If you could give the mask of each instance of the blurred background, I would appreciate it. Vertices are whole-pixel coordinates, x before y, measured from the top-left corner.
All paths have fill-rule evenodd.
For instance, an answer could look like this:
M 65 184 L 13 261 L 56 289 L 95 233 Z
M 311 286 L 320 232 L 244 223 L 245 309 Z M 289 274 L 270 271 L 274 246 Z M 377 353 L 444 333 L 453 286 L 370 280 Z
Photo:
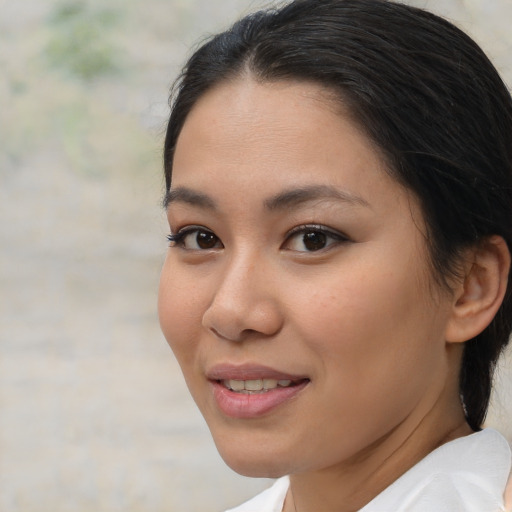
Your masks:
M 160 205 L 163 188 L 160 153 L 168 108 L 168 89 L 190 49 L 202 36 L 219 30 L 239 16 L 267 3 L 260 0 L 0 0 L 0 511 L 5 512 L 142 512 L 217 512 L 250 496 L 269 482 L 243 478 L 227 469 L 217 454 L 206 427 L 186 391 L 181 374 L 157 325 L 156 300 L 159 271 L 166 249 L 166 227 Z M 512 84 L 512 5 L 510 0 L 426 0 L 409 2 L 443 14 L 470 32 L 491 56 L 508 84 Z M 499 428 L 512 441 L 511 355 L 503 359 L 498 374 L 498 386 L 488 423 Z

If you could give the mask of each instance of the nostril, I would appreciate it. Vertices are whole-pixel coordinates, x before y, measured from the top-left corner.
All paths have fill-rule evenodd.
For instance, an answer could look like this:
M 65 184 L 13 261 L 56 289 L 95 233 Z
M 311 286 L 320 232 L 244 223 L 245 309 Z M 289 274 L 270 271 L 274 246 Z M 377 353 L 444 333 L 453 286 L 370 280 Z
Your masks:
M 211 302 L 203 313 L 202 322 L 203 327 L 220 339 L 235 341 L 240 341 L 248 338 L 273 336 L 281 329 L 283 321 L 283 315 L 277 298 L 268 294 L 267 287 L 260 288 L 256 286 L 248 286 L 248 282 L 242 290 L 234 285 L 228 288 L 229 281 L 224 280 Z
M 212 327 L 209 329 L 216 337 L 221 338 L 230 341 L 230 339 L 222 334 L 216 329 Z
M 258 331 L 251 329 L 246 329 L 238 331 L 234 329 L 231 333 L 226 331 L 220 332 L 217 328 L 211 327 L 208 329 L 218 338 L 223 340 L 237 343 L 245 340 L 254 336 L 258 336 L 261 337 L 261 333 L 258 333 Z

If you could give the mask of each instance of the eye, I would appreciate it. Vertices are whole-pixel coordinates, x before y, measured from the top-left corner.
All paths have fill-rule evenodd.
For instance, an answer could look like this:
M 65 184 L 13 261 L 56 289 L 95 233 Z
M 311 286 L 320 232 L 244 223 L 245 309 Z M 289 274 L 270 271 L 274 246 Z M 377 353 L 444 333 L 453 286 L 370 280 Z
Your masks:
M 180 247 L 189 250 L 206 250 L 222 248 L 223 246 L 219 238 L 211 231 L 205 228 L 195 226 L 192 226 L 181 229 L 175 234 L 171 234 L 167 237 L 172 247 Z
M 346 242 L 349 240 L 346 236 L 328 229 L 323 226 L 307 225 L 309 226 L 300 226 L 291 231 L 286 240 L 284 246 L 285 249 L 300 252 L 316 252 L 326 249 L 335 244 Z

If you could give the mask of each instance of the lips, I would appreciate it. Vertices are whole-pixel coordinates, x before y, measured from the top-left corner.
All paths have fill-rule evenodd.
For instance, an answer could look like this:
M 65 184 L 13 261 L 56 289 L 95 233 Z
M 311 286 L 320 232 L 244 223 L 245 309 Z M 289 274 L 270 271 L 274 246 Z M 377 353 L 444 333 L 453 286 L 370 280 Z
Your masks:
M 279 371 L 265 366 L 253 365 L 236 366 L 232 365 L 218 365 L 207 371 L 207 376 L 213 390 L 214 399 L 219 410 L 225 415 L 233 418 L 246 419 L 256 418 L 268 414 L 279 406 L 283 406 L 298 395 L 310 382 L 307 377 Z
M 259 392 L 266 392 L 279 387 L 287 387 L 293 384 L 294 381 L 287 379 L 279 379 L 265 379 L 241 380 L 229 379 L 231 380 L 223 380 L 222 383 L 225 387 L 233 391 L 248 394 Z
M 262 365 L 250 364 L 237 365 L 231 364 L 218 364 L 207 370 L 206 375 L 209 380 L 241 380 L 245 381 L 249 380 L 268 379 L 296 381 L 306 379 L 307 376 L 280 371 L 270 367 Z

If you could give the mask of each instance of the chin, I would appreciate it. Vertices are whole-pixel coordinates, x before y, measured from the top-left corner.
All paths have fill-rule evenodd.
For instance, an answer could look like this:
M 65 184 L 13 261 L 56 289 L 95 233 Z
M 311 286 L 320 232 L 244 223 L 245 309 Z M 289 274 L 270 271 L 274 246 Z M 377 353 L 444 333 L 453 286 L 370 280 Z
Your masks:
M 238 449 L 232 445 L 227 447 L 217 444 L 217 448 L 225 463 L 235 472 L 243 476 L 255 478 L 278 478 L 290 473 L 289 464 L 286 464 L 286 459 L 276 451 L 270 449 L 266 450 L 257 449 L 261 446 L 256 444 L 251 451 L 241 447 Z

